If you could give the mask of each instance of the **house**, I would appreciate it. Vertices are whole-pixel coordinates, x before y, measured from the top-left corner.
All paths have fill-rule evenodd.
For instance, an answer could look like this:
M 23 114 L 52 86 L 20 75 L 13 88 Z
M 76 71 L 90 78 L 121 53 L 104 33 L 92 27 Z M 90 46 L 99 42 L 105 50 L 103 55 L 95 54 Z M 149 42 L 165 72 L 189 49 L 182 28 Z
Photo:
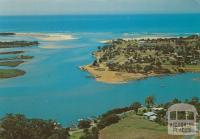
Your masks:
M 149 119 L 151 121 L 155 121 L 157 118 L 157 116 L 150 116 Z
M 156 115 L 156 113 L 152 112 L 147 112 L 143 114 L 144 116 L 148 117 Z
M 145 116 L 145 118 L 150 120 L 151 121 L 155 121 L 157 117 L 156 115 L 158 115 L 156 113 L 152 112 L 147 112 L 142 115 Z
M 155 107 L 151 109 L 154 113 L 158 112 L 162 110 L 164 110 L 164 108 L 160 107 L 157 108 Z

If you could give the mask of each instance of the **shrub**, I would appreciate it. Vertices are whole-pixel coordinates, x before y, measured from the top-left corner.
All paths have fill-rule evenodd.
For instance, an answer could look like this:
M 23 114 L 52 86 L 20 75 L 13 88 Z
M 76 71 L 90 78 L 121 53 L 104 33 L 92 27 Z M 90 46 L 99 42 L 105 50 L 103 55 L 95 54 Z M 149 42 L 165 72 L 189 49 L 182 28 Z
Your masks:
M 91 122 L 88 120 L 81 120 L 78 125 L 78 127 L 82 129 L 89 128 L 91 126 Z
M 109 115 L 105 117 L 102 117 L 102 118 L 98 124 L 97 127 L 100 129 L 106 128 L 105 127 L 118 122 L 120 119 L 117 115 L 113 114 L 111 115 Z

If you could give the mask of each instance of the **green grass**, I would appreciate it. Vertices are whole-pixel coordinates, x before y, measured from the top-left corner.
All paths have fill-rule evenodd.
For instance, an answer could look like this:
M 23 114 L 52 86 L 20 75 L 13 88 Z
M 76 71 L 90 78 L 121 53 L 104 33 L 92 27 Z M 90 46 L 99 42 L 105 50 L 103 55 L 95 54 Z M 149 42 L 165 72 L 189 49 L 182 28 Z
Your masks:
M 72 136 L 71 134 L 70 139 L 78 139 L 85 134 L 83 132 L 82 130 L 80 131 L 79 131 L 72 133 Z
M 168 135 L 167 131 L 167 127 L 163 126 L 160 125 L 154 122 L 149 121 L 140 116 L 138 116 L 132 113 L 133 114 L 128 114 L 127 117 L 119 121 L 119 123 L 115 124 L 112 125 L 100 131 L 100 139 L 180 139 L 183 137 L 177 136 L 172 136 Z
M 15 69 L 0 69 L 0 78 L 10 78 L 24 75 L 25 73 L 26 72 L 21 70 Z

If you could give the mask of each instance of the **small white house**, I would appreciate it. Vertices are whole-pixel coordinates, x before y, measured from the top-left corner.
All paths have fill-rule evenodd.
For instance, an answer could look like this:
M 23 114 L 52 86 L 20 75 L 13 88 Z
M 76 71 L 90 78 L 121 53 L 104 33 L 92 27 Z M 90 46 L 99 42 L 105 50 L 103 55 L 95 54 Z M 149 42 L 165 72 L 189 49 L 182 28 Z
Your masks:
M 160 107 L 156 108 L 155 106 L 154 108 L 150 109 L 155 113 L 159 111 L 164 110 L 164 108 Z
M 155 116 L 150 116 L 149 119 L 151 121 L 155 121 L 157 118 L 157 116 L 153 115 Z
M 156 113 L 152 112 L 147 112 L 142 115 L 149 117 L 155 115 L 156 115 Z
M 148 113 L 145 113 L 142 115 L 146 117 L 144 118 L 150 119 L 148 120 L 152 121 L 156 120 L 157 116 L 156 117 L 156 113 L 152 112 L 146 112 Z

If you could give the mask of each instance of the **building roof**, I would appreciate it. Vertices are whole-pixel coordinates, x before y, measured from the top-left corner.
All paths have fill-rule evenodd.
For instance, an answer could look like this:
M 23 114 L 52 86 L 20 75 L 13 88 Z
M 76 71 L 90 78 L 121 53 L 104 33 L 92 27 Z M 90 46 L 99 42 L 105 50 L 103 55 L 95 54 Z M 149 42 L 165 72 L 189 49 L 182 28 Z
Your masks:
M 157 114 L 153 112 L 148 112 L 143 114 L 145 116 L 153 116 Z
M 193 113 L 198 114 L 196 109 L 193 105 L 182 103 L 178 103 L 180 104 L 175 104 L 170 107 L 169 106 L 168 112 L 177 111 L 186 111 L 195 112 Z
M 152 110 L 159 111 L 165 109 L 161 107 L 158 108 L 152 108 Z
M 157 119 L 157 116 L 153 115 L 155 116 L 151 116 L 150 115 L 149 120 L 153 121 Z

